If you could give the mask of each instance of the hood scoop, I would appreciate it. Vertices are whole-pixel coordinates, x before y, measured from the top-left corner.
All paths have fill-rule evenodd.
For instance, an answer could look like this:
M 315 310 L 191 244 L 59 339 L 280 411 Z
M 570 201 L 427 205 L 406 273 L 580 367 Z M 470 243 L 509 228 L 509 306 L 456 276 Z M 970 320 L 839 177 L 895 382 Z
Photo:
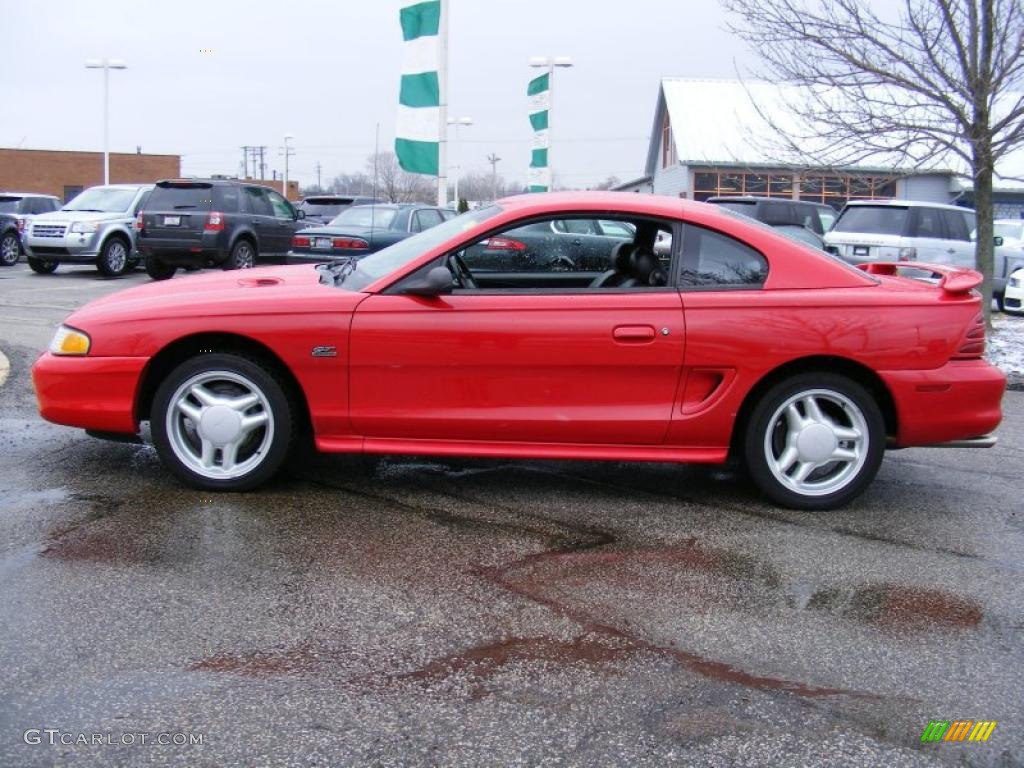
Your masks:
M 280 278 L 276 277 L 254 277 L 250 278 L 242 278 L 237 281 L 239 286 L 244 287 L 269 287 L 283 284 L 284 281 Z

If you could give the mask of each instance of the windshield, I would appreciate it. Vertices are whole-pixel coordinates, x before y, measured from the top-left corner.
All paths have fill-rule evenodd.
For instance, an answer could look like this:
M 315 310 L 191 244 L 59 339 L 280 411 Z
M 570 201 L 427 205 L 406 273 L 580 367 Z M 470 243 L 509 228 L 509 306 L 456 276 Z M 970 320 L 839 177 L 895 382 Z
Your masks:
M 358 291 L 380 278 L 390 274 L 426 252 L 494 217 L 503 211 L 497 204 L 487 207 L 468 212 L 398 242 L 359 261 L 355 269 L 343 284 L 346 289 Z
M 389 228 L 397 213 L 395 208 L 384 208 L 376 206 L 355 206 L 346 209 L 330 222 L 331 226 L 349 226 L 373 228 Z
M 81 193 L 64 206 L 62 210 L 73 211 L 125 212 L 129 209 L 137 194 L 137 190 L 132 188 L 104 187 L 94 187 Z
M 7 213 L 13 213 L 18 211 L 18 204 L 22 198 L 14 197 L 0 197 L 0 212 Z
M 857 233 L 891 235 L 903 235 L 909 211 L 908 208 L 887 206 L 851 206 L 845 209 L 836 222 L 832 231 Z
M 1013 239 L 1024 239 L 1022 235 L 1022 230 L 1024 230 L 1024 222 L 1006 222 L 996 221 L 994 224 L 994 231 L 996 236 Z

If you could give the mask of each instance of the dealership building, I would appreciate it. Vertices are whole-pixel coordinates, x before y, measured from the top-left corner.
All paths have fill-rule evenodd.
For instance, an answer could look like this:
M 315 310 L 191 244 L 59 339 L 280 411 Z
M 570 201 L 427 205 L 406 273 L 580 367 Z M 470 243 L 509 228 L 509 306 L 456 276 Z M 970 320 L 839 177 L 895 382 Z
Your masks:
M 753 195 L 808 200 L 841 208 L 847 201 L 895 198 L 973 206 L 971 182 L 951 169 L 932 169 L 925 172 L 907 171 L 894 167 L 858 167 L 828 168 L 789 164 L 771 160 L 778 152 L 772 141 L 773 132 L 754 103 L 782 104 L 781 87 L 766 83 L 746 83 L 735 80 L 706 80 L 665 78 L 660 85 L 643 177 L 618 186 L 617 190 L 666 195 L 698 200 L 720 195 Z M 994 186 L 997 218 L 1024 218 L 1024 183 L 997 178 Z M 1020 171 L 1008 174 L 1024 178 L 1024 157 L 1019 158 Z

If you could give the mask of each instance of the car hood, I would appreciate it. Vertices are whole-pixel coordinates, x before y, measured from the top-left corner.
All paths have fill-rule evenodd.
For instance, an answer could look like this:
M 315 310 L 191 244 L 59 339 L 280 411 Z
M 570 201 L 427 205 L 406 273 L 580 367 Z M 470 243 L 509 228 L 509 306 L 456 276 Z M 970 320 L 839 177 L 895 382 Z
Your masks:
M 177 318 L 203 318 L 210 330 L 217 330 L 217 318 L 256 315 L 350 311 L 366 295 L 320 283 L 320 272 L 312 265 L 270 267 L 184 276 L 169 280 L 150 283 L 120 291 L 86 304 L 67 319 L 66 324 L 88 332 L 95 328 L 130 323 L 143 324 L 149 321 L 165 321 Z
M 58 210 L 35 215 L 33 221 L 41 223 L 46 223 L 50 222 L 59 223 L 89 221 L 101 221 L 130 218 L 131 214 L 127 211 L 115 212 L 69 211 Z

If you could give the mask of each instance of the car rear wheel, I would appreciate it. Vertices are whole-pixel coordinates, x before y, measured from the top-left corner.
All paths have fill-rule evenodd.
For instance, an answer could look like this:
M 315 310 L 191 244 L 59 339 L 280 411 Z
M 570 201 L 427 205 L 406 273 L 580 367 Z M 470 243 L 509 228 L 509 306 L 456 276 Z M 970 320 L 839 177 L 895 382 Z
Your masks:
M 236 243 L 231 252 L 229 258 L 225 264 L 223 269 L 246 269 L 255 267 L 256 249 L 247 241 L 241 240 Z
M 825 510 L 838 508 L 862 493 L 877 473 L 884 453 L 885 427 L 879 406 L 863 386 L 848 378 L 828 373 L 806 373 L 795 376 L 776 385 L 763 396 L 752 411 L 745 434 L 745 457 L 751 477 L 764 494 L 780 505 L 801 510 Z
M 103 246 L 96 263 L 98 271 L 103 275 L 109 277 L 121 276 L 128 270 L 129 262 L 129 245 L 119 237 L 115 236 L 109 238 Z
M 167 264 L 152 256 L 147 256 L 145 260 L 145 271 L 150 278 L 154 280 L 165 280 L 173 277 L 176 271 L 176 267 Z
M 998 293 L 994 295 L 996 301 L 997 309 L 1000 313 L 1005 311 L 1005 293 Z
M 151 429 L 156 449 L 170 470 L 187 485 L 205 490 L 246 490 L 256 487 L 274 475 L 284 462 L 293 440 L 295 425 L 292 406 L 286 388 L 269 367 L 260 362 L 236 354 L 211 353 L 183 362 L 167 377 L 156 392 L 151 415 Z
M 57 261 L 39 259 L 35 257 L 28 257 L 27 260 L 30 268 L 35 272 L 39 274 L 50 274 L 56 271 L 59 264 Z
M 5 266 L 12 266 L 17 263 L 20 255 L 20 244 L 17 234 L 13 232 L 9 232 L 4 234 L 0 241 L 0 265 Z

